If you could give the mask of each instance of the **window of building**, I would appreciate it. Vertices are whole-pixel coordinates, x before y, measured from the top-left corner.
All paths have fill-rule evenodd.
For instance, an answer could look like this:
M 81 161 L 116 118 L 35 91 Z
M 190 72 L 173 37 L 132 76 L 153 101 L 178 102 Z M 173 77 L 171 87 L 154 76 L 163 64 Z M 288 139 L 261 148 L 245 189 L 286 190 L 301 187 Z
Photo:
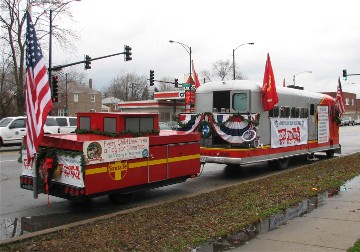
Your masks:
M 74 102 L 78 102 L 79 96 L 78 94 L 74 94 Z
M 355 102 L 353 98 L 352 100 L 352 106 L 356 105 L 355 104 Z
M 92 94 L 91 97 L 91 102 L 95 103 L 95 94 Z
M 96 112 L 96 109 L 90 109 L 90 112 Z
M 58 109 L 58 114 L 57 112 L 58 116 L 64 116 L 65 114 L 65 109 Z
M 345 105 L 350 105 L 350 99 L 349 98 L 345 98 Z

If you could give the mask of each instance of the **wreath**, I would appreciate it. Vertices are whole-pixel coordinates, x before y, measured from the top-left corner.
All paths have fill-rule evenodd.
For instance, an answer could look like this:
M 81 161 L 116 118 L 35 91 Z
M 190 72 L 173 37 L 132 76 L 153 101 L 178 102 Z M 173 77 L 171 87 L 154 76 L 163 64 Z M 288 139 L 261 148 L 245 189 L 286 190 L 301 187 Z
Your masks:
M 83 152 L 77 151 L 72 151 L 59 149 L 51 147 L 45 147 L 40 149 L 37 154 L 36 161 L 35 166 L 36 164 L 36 170 L 39 171 L 40 175 L 38 178 L 39 183 L 44 190 L 48 193 L 48 189 L 51 185 L 52 180 L 55 174 L 59 172 L 58 168 L 58 164 L 57 155 L 61 155 L 73 157 L 81 155 L 81 170 L 84 174 L 85 160 Z

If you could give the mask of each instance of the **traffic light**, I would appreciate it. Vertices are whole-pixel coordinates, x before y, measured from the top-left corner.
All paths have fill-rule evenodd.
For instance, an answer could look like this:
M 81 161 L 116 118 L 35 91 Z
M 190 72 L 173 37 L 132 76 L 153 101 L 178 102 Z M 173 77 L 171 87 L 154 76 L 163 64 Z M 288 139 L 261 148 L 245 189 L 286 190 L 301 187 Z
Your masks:
M 85 58 L 86 62 L 85 63 L 85 70 L 90 69 L 91 69 L 91 60 L 90 62 L 91 58 L 89 55 L 86 55 Z
M 150 70 L 150 86 L 153 86 L 154 84 L 154 70 Z
M 126 45 L 124 45 L 125 54 L 124 55 L 124 61 L 128 61 L 132 60 L 132 56 L 131 58 L 132 53 L 132 51 L 131 53 L 132 48 Z
M 58 102 L 58 76 L 56 75 L 52 75 L 52 97 L 53 102 Z
M 343 80 L 345 80 L 346 82 L 347 78 L 347 71 L 345 68 L 343 71 Z
M 179 79 L 175 78 L 175 87 L 178 87 L 178 80 Z

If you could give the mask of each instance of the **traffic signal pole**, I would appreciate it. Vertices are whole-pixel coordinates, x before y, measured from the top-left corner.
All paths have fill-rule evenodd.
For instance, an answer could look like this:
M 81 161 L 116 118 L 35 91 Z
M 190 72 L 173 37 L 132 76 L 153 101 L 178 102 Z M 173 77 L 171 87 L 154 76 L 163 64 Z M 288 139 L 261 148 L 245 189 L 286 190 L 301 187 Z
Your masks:
M 75 65 L 89 62 L 97 60 L 102 59 L 119 55 L 124 54 L 126 54 L 126 52 L 120 52 L 122 53 L 117 53 L 109 55 L 99 57 L 81 61 L 76 62 L 63 65 L 55 66 L 51 68 L 49 68 L 49 71 L 59 71 L 64 68 L 67 67 Z

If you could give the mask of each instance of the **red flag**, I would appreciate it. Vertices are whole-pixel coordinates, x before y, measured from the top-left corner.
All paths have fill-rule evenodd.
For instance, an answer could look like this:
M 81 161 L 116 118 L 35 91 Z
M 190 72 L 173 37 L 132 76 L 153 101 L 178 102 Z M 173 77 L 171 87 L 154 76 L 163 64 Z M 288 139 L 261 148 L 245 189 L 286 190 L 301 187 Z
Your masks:
M 338 83 L 336 98 L 336 105 L 338 109 L 339 113 L 340 118 L 344 112 L 345 113 L 344 99 L 343 96 L 341 84 L 340 78 L 339 76 Z
M 201 84 L 198 78 L 198 75 L 195 70 L 193 61 L 192 60 L 192 65 L 194 74 L 195 84 L 195 88 L 197 89 Z
M 263 84 L 262 91 L 262 98 L 264 111 L 267 111 L 273 109 L 276 103 L 277 104 L 278 102 L 278 95 L 277 95 L 275 82 L 273 70 L 272 68 L 269 54 L 268 53 L 265 69 Z
M 39 44 L 36 35 L 35 29 L 29 11 L 27 11 L 26 50 L 26 82 L 25 84 L 26 88 L 25 92 L 26 100 L 26 112 L 27 116 L 26 123 L 26 144 L 28 161 L 32 162 L 38 150 L 39 144 L 43 135 L 43 128 L 48 114 L 52 108 L 51 94 L 48 75 L 47 72 L 44 58 Z

